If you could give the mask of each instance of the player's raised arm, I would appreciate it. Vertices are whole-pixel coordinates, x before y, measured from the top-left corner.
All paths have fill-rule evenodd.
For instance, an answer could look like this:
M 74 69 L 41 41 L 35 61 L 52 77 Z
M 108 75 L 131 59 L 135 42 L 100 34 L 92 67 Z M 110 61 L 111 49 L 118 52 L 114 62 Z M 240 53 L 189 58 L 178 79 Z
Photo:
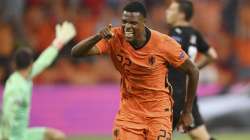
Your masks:
M 107 40 L 111 38 L 113 35 L 112 31 L 111 30 L 111 25 L 108 25 L 108 26 L 101 30 L 100 32 L 93 36 L 87 38 L 81 41 L 76 45 L 72 48 L 71 53 L 71 55 L 75 57 L 79 57 L 91 55 L 97 55 L 101 53 L 99 49 L 97 48 L 96 44 L 103 39 Z
M 32 68 L 31 77 L 32 78 L 39 74 L 40 73 L 46 68 L 54 61 L 58 54 L 60 49 L 72 39 L 76 34 L 75 29 L 72 23 L 66 22 L 65 22 L 61 25 L 58 24 L 56 27 L 56 37 L 52 43 L 50 47 L 49 47 L 44 51 L 42 53 L 39 57 L 34 63 Z

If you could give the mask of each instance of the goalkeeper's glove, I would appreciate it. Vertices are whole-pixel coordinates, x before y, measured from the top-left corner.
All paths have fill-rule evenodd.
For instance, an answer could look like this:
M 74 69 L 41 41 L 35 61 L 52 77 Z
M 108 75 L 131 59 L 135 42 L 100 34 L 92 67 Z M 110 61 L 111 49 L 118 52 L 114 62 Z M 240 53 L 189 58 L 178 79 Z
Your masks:
M 66 44 L 76 35 L 76 31 L 74 25 L 71 23 L 66 21 L 61 24 L 63 25 L 57 24 L 56 27 L 56 37 L 53 42 L 52 45 L 58 48 L 59 49 L 60 49 Z

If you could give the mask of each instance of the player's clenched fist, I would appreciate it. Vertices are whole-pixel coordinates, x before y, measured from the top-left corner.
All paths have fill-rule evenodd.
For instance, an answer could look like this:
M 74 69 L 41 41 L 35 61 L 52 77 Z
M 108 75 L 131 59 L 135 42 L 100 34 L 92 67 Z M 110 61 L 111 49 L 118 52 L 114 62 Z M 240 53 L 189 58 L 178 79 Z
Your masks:
M 193 124 L 193 117 L 191 112 L 182 112 L 180 118 L 180 119 L 177 125 L 177 130 L 181 132 L 186 132 L 190 126 L 191 128 Z
M 71 23 L 66 21 L 61 24 L 62 25 L 58 24 L 56 26 L 56 37 L 53 42 L 53 43 L 56 47 L 60 48 L 64 45 L 68 43 L 76 34 L 76 31 L 74 25 Z
M 107 26 L 99 32 L 99 36 L 100 34 L 101 38 L 106 39 L 110 39 L 113 35 L 112 30 L 111 32 L 112 25 L 110 24 Z

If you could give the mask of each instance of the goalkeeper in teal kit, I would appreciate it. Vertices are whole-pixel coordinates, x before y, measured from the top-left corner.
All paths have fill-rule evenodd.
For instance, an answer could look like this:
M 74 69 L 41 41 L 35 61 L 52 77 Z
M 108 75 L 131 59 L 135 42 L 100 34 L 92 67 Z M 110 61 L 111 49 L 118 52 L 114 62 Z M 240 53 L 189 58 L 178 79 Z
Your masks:
M 32 89 L 32 79 L 39 74 L 52 63 L 57 56 L 60 49 L 74 37 L 76 33 L 73 25 L 69 22 L 65 22 L 61 25 L 57 24 L 56 29 L 56 37 L 49 47 L 44 51 L 42 53 L 33 64 L 33 55 L 32 51 L 28 48 L 21 48 L 16 51 L 14 57 L 15 67 L 16 71 L 9 77 L 6 83 L 3 95 L 2 113 L 1 117 L 0 132 L 0 140 L 61 140 L 66 139 L 64 135 L 61 131 L 54 129 L 43 127 L 32 128 L 28 128 L 29 122 L 29 116 L 31 103 Z

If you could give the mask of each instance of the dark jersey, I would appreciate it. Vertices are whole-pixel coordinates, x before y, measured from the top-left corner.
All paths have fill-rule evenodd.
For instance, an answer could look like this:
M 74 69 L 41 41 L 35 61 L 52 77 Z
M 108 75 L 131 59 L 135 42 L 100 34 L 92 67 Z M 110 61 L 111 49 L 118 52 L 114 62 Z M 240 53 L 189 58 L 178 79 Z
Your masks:
M 185 26 L 187 27 L 185 27 L 178 26 L 171 29 L 169 35 L 173 38 L 179 43 L 180 43 L 183 50 L 188 54 L 188 50 L 192 47 L 195 47 L 199 53 L 203 53 L 203 54 L 207 52 L 209 48 L 209 46 L 198 31 L 191 27 Z M 186 78 L 185 73 L 179 70 L 175 69 L 171 66 L 169 66 L 169 75 L 168 79 L 174 90 L 174 94 L 182 94 L 186 92 Z

